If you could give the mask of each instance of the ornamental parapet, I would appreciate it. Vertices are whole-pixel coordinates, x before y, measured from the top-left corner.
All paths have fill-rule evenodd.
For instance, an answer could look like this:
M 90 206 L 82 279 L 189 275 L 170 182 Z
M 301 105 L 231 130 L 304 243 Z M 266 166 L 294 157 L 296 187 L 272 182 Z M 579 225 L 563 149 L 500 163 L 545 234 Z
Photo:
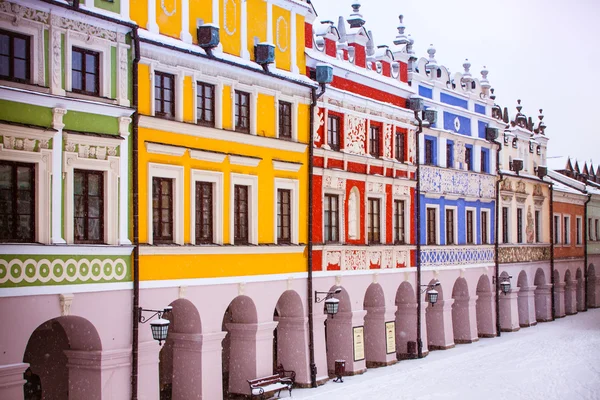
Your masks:
M 537 261 L 545 261 L 550 259 L 550 244 L 534 245 L 527 245 L 521 244 L 519 245 L 501 245 L 499 248 L 499 253 L 498 257 L 500 263 L 534 262 Z
M 494 263 L 494 245 L 473 245 L 471 246 L 423 246 L 421 249 L 421 266 L 424 267 L 450 266 L 455 265 L 462 265 L 485 264 Z
M 481 199 L 495 199 L 495 187 L 496 177 L 491 175 L 451 169 L 428 166 L 423 165 L 420 169 L 421 185 L 421 191 L 429 193 L 444 195 L 451 194 L 466 197 L 471 197 Z
M 381 269 L 402 268 L 411 266 L 411 252 L 416 246 L 404 245 L 361 246 L 337 245 L 326 245 L 324 246 L 315 246 L 313 250 L 322 250 L 322 262 L 323 270 L 358 270 Z

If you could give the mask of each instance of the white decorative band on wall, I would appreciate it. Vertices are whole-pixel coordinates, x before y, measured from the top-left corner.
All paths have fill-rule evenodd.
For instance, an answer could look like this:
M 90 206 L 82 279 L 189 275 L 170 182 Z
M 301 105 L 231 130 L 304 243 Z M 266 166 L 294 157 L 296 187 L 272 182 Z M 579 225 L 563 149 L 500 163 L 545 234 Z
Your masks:
M 241 254 L 294 254 L 303 253 L 306 247 L 303 245 L 262 245 L 258 246 L 163 246 L 140 246 L 139 255 L 212 255 Z

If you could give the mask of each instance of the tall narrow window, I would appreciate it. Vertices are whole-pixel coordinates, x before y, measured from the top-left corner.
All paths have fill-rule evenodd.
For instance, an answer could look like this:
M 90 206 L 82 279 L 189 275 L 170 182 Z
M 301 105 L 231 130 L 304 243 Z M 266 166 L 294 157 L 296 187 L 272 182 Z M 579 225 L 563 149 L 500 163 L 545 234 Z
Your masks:
M 481 224 L 480 222 L 481 230 L 481 244 L 488 244 L 488 212 L 486 211 L 481 211 L 480 217 L 481 219 Z
M 287 244 L 291 243 L 291 190 L 277 189 L 277 242 L 281 244 Z
M 534 230 L 535 236 L 535 242 L 540 244 L 541 240 L 540 234 L 541 226 L 541 211 L 537 210 L 535 212 L 535 222 L 534 220 L 535 226 L 535 232 Z
M 0 161 L 0 242 L 34 242 L 35 236 L 35 168 L 33 164 L 5 161 Z
M 72 54 L 72 91 L 97 96 L 99 95 L 99 65 L 100 57 L 98 52 L 80 48 L 73 47 Z
M 201 82 L 197 82 L 196 93 L 196 111 L 197 123 L 200 125 L 215 127 L 215 86 L 213 85 Z
M 397 133 L 396 131 L 395 144 L 395 157 L 397 161 L 404 162 L 406 159 L 406 142 L 405 144 L 406 137 L 405 133 L 398 131 Z
M 446 208 L 445 212 L 446 216 L 445 227 L 446 225 L 446 245 L 452 245 L 456 244 L 455 241 L 455 231 L 454 226 L 455 222 L 454 213 L 454 209 Z
M 173 186 L 173 179 L 165 178 L 153 177 L 153 241 L 156 243 L 169 243 L 173 242 L 173 194 L 172 190 Z
M 380 199 L 370 198 L 368 200 L 368 241 L 371 245 L 371 243 L 380 243 Z
M 104 211 L 104 185 L 103 172 L 99 171 L 83 170 L 74 170 L 74 241 L 77 243 L 103 243 L 104 235 L 104 225 L 103 221 Z
M 324 199 L 324 241 L 327 243 L 334 243 L 339 242 L 339 217 L 338 196 L 330 194 L 325 194 Z
M 434 165 L 434 161 L 433 157 L 434 151 L 433 146 L 434 148 L 433 140 L 427 139 L 425 139 L 425 164 L 428 165 Z
M 486 150 L 482 149 L 481 151 L 480 160 L 480 172 L 485 173 L 489 172 L 488 169 L 488 153 Z
M 570 219 L 568 216 L 564 216 L 563 219 L 563 243 L 566 244 L 570 244 Z
M 600 220 L 598 219 L 596 219 L 595 222 L 595 228 L 596 236 L 596 240 L 600 240 Z
M 369 141 L 369 154 L 374 157 L 378 158 L 380 155 L 380 130 L 378 126 L 370 126 Z
M 517 242 L 519 243 L 523 243 L 523 209 L 519 208 L 517 210 Z
M 158 71 L 154 72 L 155 77 L 154 81 L 155 89 L 155 116 L 166 118 L 175 118 L 175 98 L 174 75 L 165 73 Z
M 283 139 L 292 140 L 292 104 L 288 102 L 283 101 L 279 101 L 279 137 Z
M 336 151 L 340 150 L 340 118 L 336 116 L 328 115 L 327 126 L 327 143 L 331 149 Z
M 502 243 L 506 244 L 507 243 L 509 242 L 509 208 L 507 207 L 502 207 Z
M 592 218 L 588 218 L 588 240 L 594 240 L 593 233 L 593 229 Z
M 472 148 L 467 146 L 465 148 L 465 161 L 467 169 L 467 170 L 472 171 Z
M 4 79 L 9 80 L 28 83 L 30 80 L 30 72 L 31 68 L 30 63 L 30 37 L 9 31 L 0 30 L 0 79 Z
M 582 219 L 579 217 L 577 217 L 576 220 L 576 243 L 577 245 L 581 245 L 582 243 L 581 230 L 582 232 Z
M 466 213 L 466 243 L 469 244 L 474 244 L 474 212 L 471 210 L 467 210 Z
M 248 214 L 248 186 L 242 185 L 234 185 L 234 244 L 248 244 L 249 223 Z
M 427 208 L 427 245 L 433 245 L 437 244 L 437 229 L 436 212 L 435 208 Z
M 560 216 L 555 215 L 554 218 L 554 242 L 555 244 L 559 244 L 560 242 Z
M 453 142 L 449 141 L 448 141 L 446 145 L 446 167 L 449 168 L 454 168 L 454 147 Z
M 213 183 L 209 182 L 198 181 L 196 184 L 196 217 L 195 221 L 196 225 L 196 244 L 209 244 L 214 242 L 213 231 Z
M 405 201 L 401 200 L 394 200 L 394 240 L 396 244 L 405 244 L 405 211 L 404 209 L 405 205 Z
M 236 90 L 235 93 L 235 130 L 239 132 L 248 133 L 250 132 L 250 94 L 248 93 Z

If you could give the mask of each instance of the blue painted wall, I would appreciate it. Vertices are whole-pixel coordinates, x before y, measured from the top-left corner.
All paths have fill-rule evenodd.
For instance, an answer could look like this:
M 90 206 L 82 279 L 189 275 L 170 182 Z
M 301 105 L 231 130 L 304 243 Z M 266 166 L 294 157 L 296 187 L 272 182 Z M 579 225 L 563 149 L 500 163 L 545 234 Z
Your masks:
M 445 111 L 444 112 L 444 129 L 461 134 L 468 136 L 471 136 L 471 126 L 470 119 L 466 117 L 461 116 Z M 458 130 L 456 130 L 455 123 L 455 118 L 458 118 L 460 125 Z
M 429 88 L 419 85 L 418 91 L 420 96 L 425 97 L 431 99 L 433 98 L 433 92 L 431 88 Z
M 426 198 L 424 194 L 421 195 L 421 218 L 420 222 L 421 228 L 421 244 L 426 246 L 427 228 L 426 214 L 428 205 L 439 205 L 438 230 L 440 238 L 440 245 L 445 245 L 445 207 L 450 206 L 457 207 L 455 218 L 457 221 L 458 228 L 456 240 L 458 245 L 466 245 L 466 207 L 470 207 L 475 209 L 476 226 L 475 237 L 474 239 L 476 244 L 481 244 L 481 210 L 487 210 L 489 214 L 489 224 L 488 228 L 490 231 L 489 237 L 490 239 L 489 244 L 494 244 L 495 226 L 494 214 L 495 212 L 495 202 L 488 203 L 484 203 L 479 200 L 475 201 L 467 201 L 463 199 L 453 200 L 448 200 L 443 197 L 436 199 Z
M 482 105 L 475 103 L 475 105 L 474 109 L 476 113 L 479 113 L 485 115 L 486 113 L 486 107 Z
M 486 122 L 482 121 L 478 121 L 478 137 L 481 138 L 485 139 L 486 137 L 486 128 L 488 125 Z
M 440 101 L 447 104 L 460 107 L 466 109 L 468 109 L 468 101 L 454 96 L 449 95 L 445 93 L 440 93 Z

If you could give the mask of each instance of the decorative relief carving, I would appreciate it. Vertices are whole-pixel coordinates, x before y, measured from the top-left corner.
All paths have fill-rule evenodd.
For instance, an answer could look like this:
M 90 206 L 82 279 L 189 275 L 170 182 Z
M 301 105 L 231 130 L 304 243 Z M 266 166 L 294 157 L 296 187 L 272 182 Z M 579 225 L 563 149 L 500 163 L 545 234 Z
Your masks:
M 127 48 L 121 46 L 119 49 L 119 71 L 120 69 L 119 78 L 119 94 L 120 100 L 127 100 L 128 88 L 128 63 Z
M 454 159 L 455 163 L 459 163 L 464 164 L 465 162 L 465 146 L 464 142 L 460 141 L 456 141 L 454 147 Z
M 428 166 L 421 166 L 421 190 L 426 192 L 444 194 L 455 194 L 472 197 L 495 199 L 495 178 L 492 176 L 462 171 L 451 170 Z
M 85 144 L 78 143 L 71 140 L 67 140 L 65 147 L 65 151 L 70 152 L 76 152 L 80 158 L 94 159 L 101 160 L 106 160 L 108 156 L 117 156 L 117 148 L 114 146 L 97 146 Z
M 348 203 L 348 234 L 351 239 L 359 239 L 359 221 L 360 217 L 358 208 L 358 204 L 359 192 L 357 188 L 353 187 L 350 192 Z
M 519 180 L 516 184 L 516 186 L 515 191 L 518 193 L 527 194 L 526 189 L 526 184 L 521 180 Z
M 3 135 L 3 147 L 6 149 L 15 150 L 19 150 L 32 152 L 37 151 L 39 152 L 40 147 L 36 145 L 40 142 L 38 140 L 18 137 Z M 46 145 L 47 147 L 47 140 Z
M 410 258 L 409 255 L 409 251 L 403 250 L 400 250 L 396 251 L 396 268 L 403 268 L 409 266 L 409 262 Z
M 327 188 L 339 190 L 345 190 L 346 184 L 346 182 L 344 178 L 336 177 L 328 175 L 329 176 L 325 176 L 324 181 L 324 187 Z
M 394 185 L 393 188 L 393 195 L 398 196 L 408 196 L 410 192 L 410 188 L 407 186 L 398 185 Z
M 392 130 L 393 126 L 390 124 L 384 124 L 384 157 L 388 158 L 392 158 Z
M 366 120 L 362 118 L 349 114 L 345 114 L 345 122 L 344 126 L 346 134 L 345 147 L 346 151 L 357 154 L 365 154 L 366 126 Z
M 61 316 L 66 316 L 70 315 L 70 312 L 71 306 L 74 296 L 73 294 L 60 294 L 59 296 L 59 300 L 61 311 Z
M 377 193 L 384 194 L 385 192 L 385 184 L 380 182 L 369 182 L 367 186 L 367 191 L 373 193 Z
M 533 195 L 536 196 L 543 196 L 543 194 L 542 189 L 540 184 L 536 184 L 535 186 L 534 184 Z
M 171 0 L 173 4 L 172 5 L 172 9 L 169 11 L 167 8 L 166 3 L 165 5 L 166 0 L 161 0 L 160 4 L 161 6 L 161 8 L 164 14 L 169 17 L 173 16 L 176 13 L 177 9 L 177 0 Z
M 315 107 L 315 111 L 314 126 L 313 130 L 314 134 L 313 139 L 313 143 L 319 143 L 321 140 L 321 136 L 319 135 L 319 131 L 320 127 L 324 126 L 325 122 L 324 121 L 324 111 Z
M 511 181 L 507 179 L 503 179 L 505 180 L 502 180 L 500 186 L 500 190 L 505 191 L 513 191 Z
M 56 29 L 52 29 L 52 48 L 51 52 L 52 74 L 52 86 L 57 89 L 61 89 L 62 85 L 61 72 L 62 72 L 61 45 L 61 35 L 60 31 Z
M 462 265 L 484 263 L 494 263 L 494 250 L 493 246 L 473 246 L 471 247 L 444 247 L 424 248 L 421 253 L 421 266 Z
M 0 12 L 10 13 L 14 13 L 14 19 L 13 23 L 16 27 L 18 25 L 21 19 L 26 19 L 47 24 L 48 20 L 49 14 L 45 12 L 33 9 L 14 3 L 2 0 L 0 0 Z
M 531 206 L 528 206 L 527 214 L 527 218 L 526 233 L 527 243 L 533 243 L 534 241 L 534 221 L 531 209 Z
M 383 257 L 381 265 L 381 268 L 394 268 L 393 261 L 393 251 L 388 249 L 383 251 Z
M 386 268 L 403 268 L 410 265 L 410 250 L 400 250 L 390 247 L 373 247 L 371 246 L 367 248 L 351 249 L 333 249 L 324 251 L 324 268 L 336 267 L 337 266 L 345 270 L 362 270 L 369 269 L 371 265 L 378 266 L 383 269 Z M 394 255 L 397 259 L 394 265 Z
M 379 251 L 371 251 L 369 252 L 368 253 L 369 267 L 371 266 L 369 265 L 374 265 L 381 266 L 381 261 L 382 253 Z
M 88 24 L 84 22 L 78 21 L 63 17 L 52 16 L 52 25 L 68 30 L 77 32 L 86 35 L 90 38 L 98 38 L 107 40 L 113 42 L 117 42 L 117 32 L 109 30 Z
M 289 33 L 288 24 L 286 20 L 283 16 L 279 16 L 277 20 L 276 25 L 276 44 L 278 48 L 281 52 L 285 52 L 288 47 L 288 39 Z
M 367 269 L 366 256 L 366 250 L 349 250 L 344 252 L 344 261 L 345 269 L 350 270 L 362 270 Z
M 328 265 L 336 265 L 340 266 L 341 261 L 342 253 L 341 251 L 329 251 L 331 252 L 327 252 L 327 256 L 326 260 Z
M 408 132 L 408 156 L 409 162 L 414 163 L 415 161 L 415 135 L 414 131 L 410 130 Z
M 529 262 L 550 260 L 550 246 L 514 246 L 506 247 L 502 246 L 499 250 L 499 263 Z
M 237 29 L 237 4 L 236 0 L 224 0 L 223 5 L 223 13 L 224 29 L 227 35 L 231 36 L 235 34 Z

